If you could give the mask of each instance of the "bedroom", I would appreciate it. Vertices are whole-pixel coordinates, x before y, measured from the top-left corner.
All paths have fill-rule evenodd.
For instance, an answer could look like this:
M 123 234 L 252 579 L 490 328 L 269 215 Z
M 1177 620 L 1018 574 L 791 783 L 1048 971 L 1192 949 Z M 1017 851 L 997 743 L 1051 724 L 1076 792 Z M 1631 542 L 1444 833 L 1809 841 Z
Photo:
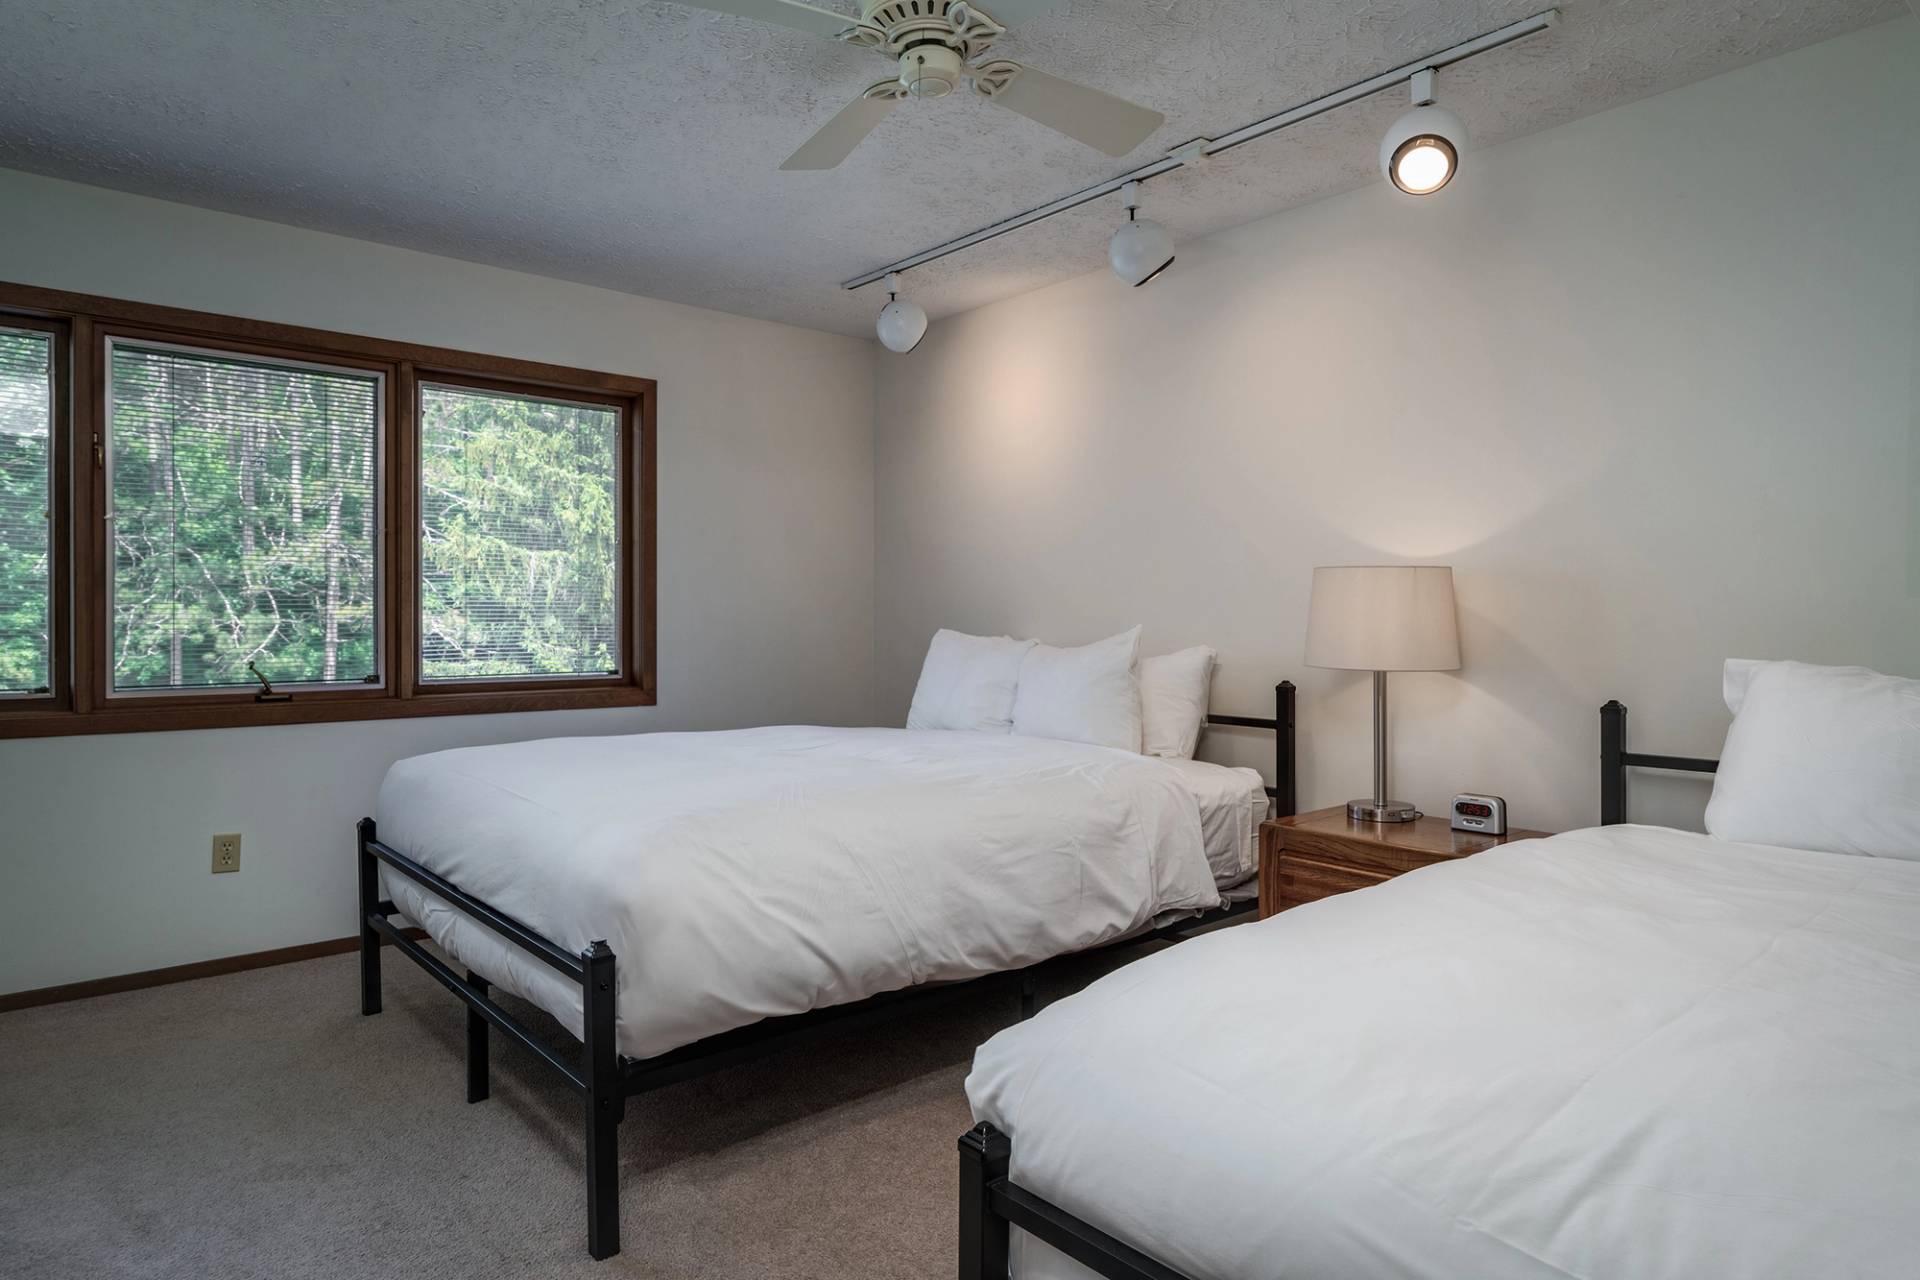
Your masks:
M 900 293 L 932 318 L 909 355 L 875 341 L 884 283 L 841 284 L 1541 12 L 1537 6 L 1062 2 L 1012 27 L 994 51 L 1129 99 L 1167 120 L 1120 159 L 968 94 L 900 104 L 836 169 L 781 171 L 794 149 L 889 67 L 880 56 L 751 19 L 671 3 L 279 7 L 26 0 L 0 19 L 0 300 L 10 332 L 44 335 L 45 438 L 84 476 L 108 328 L 157 352 L 266 346 L 306 364 L 433 367 L 443 389 L 465 376 L 626 396 L 625 438 L 655 450 L 653 504 L 628 486 L 620 689 L 559 689 L 550 708 L 314 720 L 320 702 L 400 701 L 415 596 L 376 583 L 387 684 L 367 692 L 222 686 L 212 711 L 109 685 L 98 661 L 112 578 L 73 485 L 14 563 L 45 563 L 38 629 L 7 601 L 0 616 L 45 672 L 0 705 L 0 1271 L 29 1276 L 316 1274 L 948 1275 L 955 1271 L 956 1139 L 979 1115 L 962 1084 L 981 1044 L 1020 1021 L 1022 996 L 983 989 L 628 1098 L 617 1147 L 619 1253 L 589 1261 L 579 1100 L 525 1047 L 494 1035 L 490 1101 L 468 1104 L 462 1003 L 387 946 L 382 1014 L 361 1016 L 355 836 L 394 764 L 465 746 L 798 725 L 901 729 L 939 629 L 1078 647 L 1140 627 L 1139 658 L 1213 648 L 1212 713 L 1276 719 L 1275 684 L 1296 685 L 1291 781 L 1302 813 L 1344 804 L 1372 784 L 1371 682 L 1307 660 L 1316 568 L 1378 564 L 1451 566 L 1460 667 L 1391 677 L 1391 794 L 1439 816 L 1462 791 L 1503 796 L 1514 828 L 1574 833 L 1601 817 L 1599 707 L 1614 697 L 1633 709 L 1629 748 L 1717 759 L 1728 739 L 1723 662 L 1764 657 L 1920 678 L 1920 19 L 1906 3 L 1567 2 L 1557 24 L 1440 68 L 1431 92 L 1468 127 L 1447 187 L 1416 198 L 1381 176 L 1380 142 L 1411 106 L 1408 79 L 1142 183 L 1138 214 L 1168 228 L 1178 260 L 1137 290 L 1108 266 L 1121 191 L 902 272 Z M 1447 868 L 1221 930 L 1222 937 L 1304 935 L 1314 918 L 1365 920 Z M 1700 833 L 1710 782 L 1643 769 L 1631 777 L 1629 819 Z M 1034 1028 L 1107 969 L 1182 952 L 1185 942 L 1120 947 L 1043 973 Z M 1282 783 L 1275 732 L 1215 725 L 1198 755 Z M 1315 1271 L 1166 1258 L 1182 1275 L 1313 1275 Z M 237 834 L 237 873 L 209 872 L 210 841 Z M 395 395 L 368 448 L 419 416 Z M 501 996 L 532 1027 L 558 1025 L 534 1004 Z

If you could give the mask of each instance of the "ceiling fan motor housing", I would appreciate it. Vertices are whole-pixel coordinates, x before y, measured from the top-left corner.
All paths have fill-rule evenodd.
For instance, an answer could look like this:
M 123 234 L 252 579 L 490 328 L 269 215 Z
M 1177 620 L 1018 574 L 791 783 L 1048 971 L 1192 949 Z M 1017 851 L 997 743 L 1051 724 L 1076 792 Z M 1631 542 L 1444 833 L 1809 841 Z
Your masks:
M 862 19 L 842 34 L 841 40 L 897 56 L 931 45 L 953 50 L 963 62 L 983 54 L 1007 29 L 988 14 L 961 0 L 864 0 Z
M 899 56 L 899 80 L 910 96 L 929 99 L 947 96 L 959 85 L 965 72 L 965 66 L 960 53 L 942 43 L 930 41 L 910 47 Z
M 871 84 L 782 164 L 783 170 L 816 170 L 837 167 L 903 98 L 942 98 L 966 86 L 983 98 L 1115 157 L 1131 152 L 1164 123 L 1163 115 L 1101 91 L 1037 71 L 1009 59 L 983 57 L 1007 29 L 989 10 L 978 8 L 969 0 L 861 0 L 861 16 L 846 27 L 840 14 L 800 0 L 682 0 L 687 4 L 789 23 L 805 31 L 886 55 L 895 67 L 890 78 Z M 1031 17 L 1058 0 L 1014 0 L 1016 17 Z M 1003 6 L 1011 0 L 985 0 L 990 5 Z

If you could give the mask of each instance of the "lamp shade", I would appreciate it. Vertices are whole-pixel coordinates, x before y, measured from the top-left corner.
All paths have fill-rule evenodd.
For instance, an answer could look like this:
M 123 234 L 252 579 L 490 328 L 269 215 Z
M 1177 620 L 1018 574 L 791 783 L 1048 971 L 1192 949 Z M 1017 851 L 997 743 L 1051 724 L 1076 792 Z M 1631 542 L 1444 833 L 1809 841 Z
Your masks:
M 1455 670 L 1461 666 L 1451 567 L 1445 566 L 1335 566 L 1314 569 L 1305 654 L 1306 665 L 1329 668 L 1382 671 Z

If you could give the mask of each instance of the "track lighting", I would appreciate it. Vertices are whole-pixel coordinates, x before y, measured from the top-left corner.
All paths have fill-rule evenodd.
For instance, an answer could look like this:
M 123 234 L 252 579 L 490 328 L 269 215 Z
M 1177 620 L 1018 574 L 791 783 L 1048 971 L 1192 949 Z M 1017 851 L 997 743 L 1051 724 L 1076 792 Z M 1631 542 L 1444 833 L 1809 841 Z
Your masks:
M 1461 153 L 1470 139 L 1461 118 L 1435 104 L 1435 72 L 1551 30 L 1560 21 L 1560 10 L 1549 8 L 1360 80 L 1223 133 L 1193 139 L 1140 166 L 842 281 L 842 289 L 855 290 L 985 243 L 1123 191 L 1130 220 L 1112 236 L 1109 257 L 1113 271 L 1129 285 L 1141 286 L 1173 262 L 1173 245 L 1163 227 L 1137 217 L 1139 183 L 1181 169 L 1198 166 L 1223 153 L 1407 84 L 1414 108 L 1397 120 L 1381 143 L 1380 169 L 1399 191 L 1427 196 L 1447 185 L 1457 172 Z M 954 0 L 947 12 L 970 22 L 983 18 Z M 1018 83 L 1036 87 L 1042 84 L 1029 69 Z
M 1429 195 L 1445 187 L 1457 171 L 1459 150 L 1467 140 L 1465 125 L 1457 115 L 1435 104 L 1433 69 L 1428 68 L 1415 72 L 1410 79 L 1414 108 L 1397 120 L 1384 137 L 1380 152 L 1382 171 L 1398 190 L 1412 195 Z
M 1109 258 L 1113 271 L 1124 283 L 1138 288 L 1153 279 L 1173 263 L 1175 252 L 1171 237 L 1163 226 L 1150 220 L 1137 219 L 1140 183 L 1133 180 L 1121 188 L 1129 219 L 1114 234 L 1110 242 Z
M 898 299 L 899 277 L 897 272 L 888 274 L 885 285 L 890 299 L 879 314 L 876 325 L 877 337 L 889 350 L 903 354 L 911 352 L 925 335 L 929 323 L 926 312 L 918 304 Z

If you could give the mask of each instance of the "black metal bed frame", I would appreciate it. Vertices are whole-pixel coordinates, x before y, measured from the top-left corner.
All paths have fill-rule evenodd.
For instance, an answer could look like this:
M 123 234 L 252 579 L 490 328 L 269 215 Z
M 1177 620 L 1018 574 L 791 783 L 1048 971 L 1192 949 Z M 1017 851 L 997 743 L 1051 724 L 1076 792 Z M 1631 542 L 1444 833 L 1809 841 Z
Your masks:
M 1008 1280 L 1010 1272 L 1010 1232 L 1017 1226 L 1108 1280 L 1191 1280 L 1183 1275 L 1011 1180 L 1011 1137 L 990 1123 L 982 1123 L 959 1138 L 960 1162 L 958 1280 Z M 1629 769 L 1640 768 L 1702 773 L 1717 772 L 1717 760 L 1627 752 L 1625 744 L 1626 707 L 1615 699 L 1601 707 L 1601 826 L 1626 822 L 1626 780 Z
M 764 1020 L 643 1060 L 619 1054 L 615 1041 L 615 955 L 603 939 L 574 954 L 379 840 L 373 818 L 357 823 L 358 901 L 362 1014 L 381 1012 L 381 946 L 384 941 L 415 962 L 466 1005 L 466 1099 L 473 1104 L 489 1097 L 489 1031 L 495 1028 L 551 1066 L 583 1101 L 589 1254 L 598 1261 L 619 1252 L 618 1132 L 627 1098 L 771 1053 L 832 1029 L 850 1029 L 981 989 L 989 983 L 1019 981 L 1021 1017 L 1033 1014 L 1037 972 L 1088 950 L 973 979 L 912 987 L 853 1002 Z M 492 998 L 488 981 L 470 969 L 461 974 L 409 934 L 393 902 L 380 895 L 380 865 L 384 863 L 580 986 L 583 994 L 582 1048 L 577 1062 L 570 1061 Z M 1275 785 L 1267 788 L 1280 816 L 1295 813 L 1295 686 L 1285 680 L 1276 687 L 1273 719 L 1209 714 L 1208 724 L 1275 732 Z M 1184 938 L 1193 932 L 1254 915 L 1256 900 L 1221 907 L 1092 949 Z
M 1626 822 L 1626 788 L 1628 769 L 1638 768 L 1716 774 L 1719 761 L 1709 759 L 1627 752 L 1626 747 L 1626 707 L 1617 700 L 1609 700 L 1601 709 L 1601 825 L 1614 825 Z

